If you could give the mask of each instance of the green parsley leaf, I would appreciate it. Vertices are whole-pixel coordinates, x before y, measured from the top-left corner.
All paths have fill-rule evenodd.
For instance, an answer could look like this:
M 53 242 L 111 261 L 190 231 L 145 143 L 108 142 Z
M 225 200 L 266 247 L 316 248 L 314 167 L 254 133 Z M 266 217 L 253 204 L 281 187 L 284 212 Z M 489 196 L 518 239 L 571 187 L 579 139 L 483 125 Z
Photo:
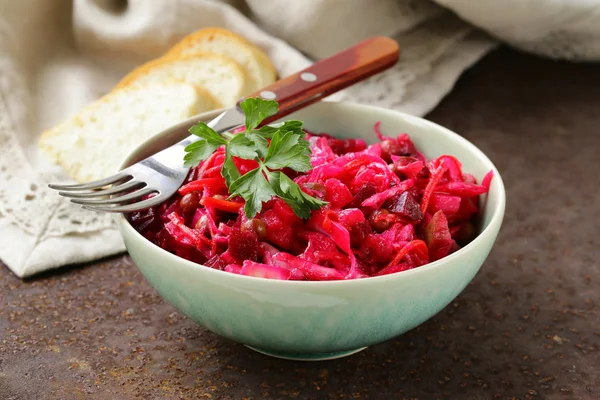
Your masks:
M 312 167 L 310 162 L 308 142 L 300 136 L 289 131 L 284 133 L 278 131 L 274 134 L 269 146 L 267 154 L 265 158 L 265 165 L 272 170 L 282 169 L 288 167 L 296 171 L 303 172 L 309 171 Z
M 255 160 L 258 156 L 256 147 L 253 141 L 244 133 L 238 133 L 229 140 L 227 144 L 227 149 L 230 153 L 233 156 L 248 160 Z
M 207 124 L 203 122 L 199 122 L 199 123 L 191 127 L 189 131 L 193 134 L 205 140 L 209 143 L 215 145 L 222 145 L 227 143 L 227 140 L 221 136 L 211 128 Z
M 227 187 L 231 187 L 232 183 L 236 180 L 240 178 L 241 175 L 234 162 L 231 155 L 230 151 L 226 147 L 224 164 L 221 170 L 221 174 L 224 178 L 226 182 Z
M 305 219 L 309 219 L 312 210 L 317 210 L 327 204 L 319 199 L 311 196 L 306 193 L 292 180 L 282 172 L 277 172 L 269 174 L 271 175 L 269 180 L 278 196 L 285 201 L 300 218 Z
M 246 130 L 249 131 L 255 129 L 264 119 L 276 114 L 278 110 L 278 103 L 273 100 L 266 100 L 259 98 L 248 98 L 239 104 L 240 105 L 245 115 L 245 122 Z
M 243 132 L 235 135 L 228 141 L 227 147 L 232 155 L 243 159 L 252 160 L 256 159 L 257 157 L 264 158 L 266 155 L 268 147 L 267 139 L 258 134 L 254 133 Z
M 302 121 L 294 120 L 289 120 L 279 126 L 272 126 L 266 125 L 258 129 L 258 130 L 262 136 L 268 139 L 271 139 L 274 133 L 278 131 L 284 132 L 291 131 L 303 137 L 306 135 L 302 130 L 302 125 L 303 125 Z
M 189 168 L 197 165 L 202 161 L 206 160 L 218 147 L 227 143 L 227 140 L 221 136 L 206 124 L 203 121 L 193 126 L 188 131 L 202 139 L 190 144 L 185 147 L 184 166 Z
M 253 144 L 254 147 L 260 158 L 265 158 L 268 151 L 268 142 L 266 138 L 259 134 L 255 133 L 247 133 L 245 134 Z
M 234 181 L 229 188 L 230 194 L 232 195 L 236 194 L 241 196 L 246 202 L 244 209 L 245 213 L 250 219 L 262 210 L 262 203 L 270 200 L 276 194 L 270 184 L 266 179 L 261 168 L 260 167 L 246 173 Z
M 204 140 L 199 140 L 186 146 L 184 150 L 186 151 L 184 158 L 184 167 L 188 168 L 196 166 L 202 161 L 206 160 L 221 144 L 212 144 Z

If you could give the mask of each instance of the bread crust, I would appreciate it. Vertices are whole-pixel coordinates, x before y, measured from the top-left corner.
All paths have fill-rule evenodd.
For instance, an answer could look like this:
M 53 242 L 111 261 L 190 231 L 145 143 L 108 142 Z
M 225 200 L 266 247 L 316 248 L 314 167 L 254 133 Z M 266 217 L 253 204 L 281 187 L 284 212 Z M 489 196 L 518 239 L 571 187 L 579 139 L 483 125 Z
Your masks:
M 209 41 L 213 41 L 215 36 L 219 36 L 228 38 L 233 41 L 238 43 L 240 47 L 248 49 L 260 67 L 260 82 L 256 82 L 258 88 L 269 85 L 275 81 L 277 77 L 276 71 L 271 61 L 265 52 L 259 47 L 242 36 L 236 33 L 226 29 L 218 27 L 208 27 L 196 31 L 186 36 L 168 51 L 165 55 L 166 57 L 184 53 L 186 48 L 193 48 L 195 43 L 202 41 L 205 37 Z

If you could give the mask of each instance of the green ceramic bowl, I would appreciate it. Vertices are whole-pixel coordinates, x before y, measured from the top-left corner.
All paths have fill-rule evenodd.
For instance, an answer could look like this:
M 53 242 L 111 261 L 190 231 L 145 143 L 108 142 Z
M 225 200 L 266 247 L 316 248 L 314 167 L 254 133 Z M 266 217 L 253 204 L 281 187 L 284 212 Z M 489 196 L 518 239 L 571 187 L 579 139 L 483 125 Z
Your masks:
M 377 140 L 372 127 L 379 120 L 383 134 L 393 135 L 405 132 L 409 134 L 418 148 L 429 158 L 447 154 L 455 156 L 463 163 L 464 170 L 472 174 L 480 181 L 490 169 L 495 173 L 489 193 L 485 199 L 478 238 L 462 249 L 443 259 L 412 270 L 385 276 L 346 281 L 317 282 L 272 280 L 238 275 L 209 268 L 178 257 L 156 246 L 137 233 L 122 215 L 116 216 L 117 223 L 131 257 L 147 280 L 169 303 L 200 325 L 217 334 L 246 345 L 260 352 L 283 358 L 307 360 L 331 359 L 351 354 L 370 346 L 398 336 L 431 318 L 453 300 L 473 278 L 490 252 L 502 223 L 505 207 L 505 193 L 501 177 L 492 162 L 475 146 L 455 133 L 426 120 L 387 109 L 345 103 L 319 102 L 288 117 L 303 120 L 307 129 L 316 132 L 325 132 L 341 137 L 358 137 L 372 143 Z M 185 137 L 188 129 L 200 119 L 209 120 L 217 114 L 212 112 L 185 121 L 155 136 L 135 150 L 121 166 L 127 166 L 149 155 L 155 150 Z

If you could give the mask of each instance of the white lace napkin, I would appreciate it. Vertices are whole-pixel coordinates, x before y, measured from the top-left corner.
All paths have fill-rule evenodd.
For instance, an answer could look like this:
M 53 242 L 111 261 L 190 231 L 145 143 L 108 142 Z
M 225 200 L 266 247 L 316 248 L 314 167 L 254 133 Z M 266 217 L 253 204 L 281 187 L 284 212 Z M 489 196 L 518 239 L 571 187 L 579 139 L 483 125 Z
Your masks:
M 144 0 L 73 0 L 0 0 L 0 258 L 18 276 L 23 277 L 68 264 L 90 261 L 123 251 L 124 245 L 109 216 L 87 212 L 61 198 L 46 188 L 47 183 L 65 181 L 66 177 L 60 169 L 50 164 L 38 153 L 36 141 L 40 133 L 108 91 L 132 67 L 161 54 L 185 34 L 206 26 L 222 26 L 240 33 L 266 50 L 282 77 L 307 66 L 310 62 L 298 49 L 312 58 L 324 57 L 372 35 L 393 35 L 402 46 L 401 62 L 391 70 L 336 95 L 336 99 L 373 104 L 421 115 L 431 110 L 451 88 L 459 75 L 495 45 L 495 41 L 439 6 L 423 0 L 307 0 L 292 2 L 288 0 L 231 0 L 227 1 L 193 0 L 150 1 Z M 518 44 L 526 29 L 516 34 L 498 20 L 481 18 L 472 1 L 442 0 L 444 4 L 473 23 L 491 26 L 489 31 Z M 569 28 L 560 32 L 590 35 L 599 24 L 587 19 L 585 29 L 577 31 L 583 16 L 570 13 Z M 593 58 L 598 56 L 598 47 L 582 52 L 568 48 L 569 55 Z M 534 43 L 550 33 L 542 28 L 522 43 Z M 507 0 L 486 1 L 488 11 Z M 245 10 L 265 31 L 242 14 L 238 9 Z M 501 6 L 494 16 L 507 14 Z M 563 34 L 563 44 L 574 37 Z M 551 55 L 562 56 L 566 54 L 552 50 Z M 520 16 L 516 5 L 513 14 Z

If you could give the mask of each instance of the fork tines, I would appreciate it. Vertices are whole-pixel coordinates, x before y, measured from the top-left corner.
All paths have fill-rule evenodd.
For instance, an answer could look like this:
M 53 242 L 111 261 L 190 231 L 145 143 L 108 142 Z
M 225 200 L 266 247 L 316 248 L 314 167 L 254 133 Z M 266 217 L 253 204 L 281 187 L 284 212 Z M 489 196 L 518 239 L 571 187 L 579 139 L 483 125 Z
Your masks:
M 94 211 L 111 212 L 131 212 L 151 206 L 149 199 L 142 199 L 157 192 L 157 190 L 149 188 L 146 183 L 134 180 L 132 176 L 127 174 L 121 173 L 99 180 L 83 184 L 63 185 L 50 184 L 49 187 L 59 191 L 59 195 L 71 199 L 71 202 L 82 206 L 87 209 Z M 133 204 L 127 203 L 137 202 Z

